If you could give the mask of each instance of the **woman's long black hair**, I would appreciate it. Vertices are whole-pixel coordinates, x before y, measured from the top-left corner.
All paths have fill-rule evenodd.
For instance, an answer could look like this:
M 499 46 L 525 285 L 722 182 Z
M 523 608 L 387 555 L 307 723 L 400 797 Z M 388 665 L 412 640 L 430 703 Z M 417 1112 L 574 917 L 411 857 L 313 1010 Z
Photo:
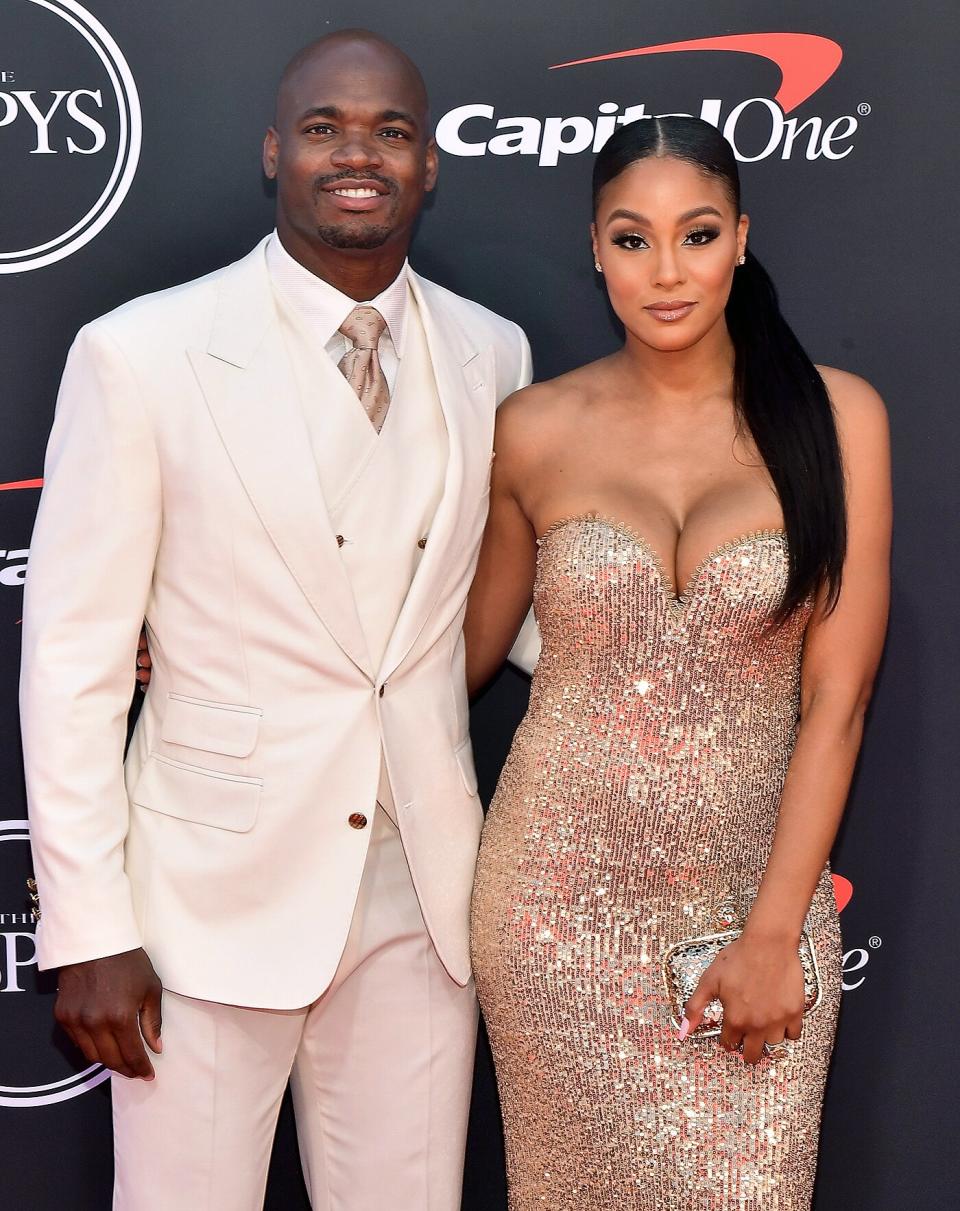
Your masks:
M 832 404 L 821 376 L 782 315 L 773 281 L 749 249 L 744 266 L 737 267 L 724 316 L 735 350 L 734 401 L 739 421 L 747 427 L 772 479 L 782 507 L 789 550 L 789 575 L 777 618 L 783 619 L 811 595 L 824 590 L 828 609 L 835 605 L 840 590 L 846 546 L 846 512 L 843 469 Z M 618 129 L 597 155 L 593 175 L 594 212 L 603 187 L 635 162 L 652 156 L 678 158 L 724 183 L 740 216 L 740 176 L 733 150 L 717 129 L 699 118 L 670 116 L 638 120 Z

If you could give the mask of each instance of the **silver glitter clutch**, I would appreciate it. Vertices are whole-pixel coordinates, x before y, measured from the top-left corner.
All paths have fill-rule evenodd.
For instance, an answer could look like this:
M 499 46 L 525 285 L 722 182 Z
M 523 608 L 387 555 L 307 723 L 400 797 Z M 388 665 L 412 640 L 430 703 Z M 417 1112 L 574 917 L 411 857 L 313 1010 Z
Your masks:
M 734 904 L 724 903 L 717 911 L 718 923 L 725 927 L 718 932 L 682 940 L 670 947 L 663 959 L 664 975 L 673 1013 L 673 1024 L 679 1030 L 686 1005 L 706 970 L 726 945 L 740 937 L 741 927 L 729 928 L 739 917 Z M 815 951 L 808 933 L 804 931 L 801 936 L 798 952 L 804 974 L 804 1015 L 810 1014 L 820 1003 L 822 992 Z M 688 1037 L 705 1038 L 720 1035 L 724 1007 L 716 998 L 706 1007 L 701 1024 Z

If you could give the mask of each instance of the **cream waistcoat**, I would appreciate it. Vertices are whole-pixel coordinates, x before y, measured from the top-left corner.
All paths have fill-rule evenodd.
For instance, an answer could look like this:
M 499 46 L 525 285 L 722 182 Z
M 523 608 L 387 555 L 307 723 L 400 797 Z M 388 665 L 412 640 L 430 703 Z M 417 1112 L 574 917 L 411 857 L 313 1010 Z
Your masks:
M 372 665 L 379 667 L 429 539 L 429 531 L 442 495 L 448 452 L 448 440 L 427 341 L 412 292 L 408 296 L 404 350 L 385 423 L 378 435 L 344 376 L 291 308 L 278 297 L 278 309 L 299 388 L 319 479 L 353 593 Z M 382 765 L 378 801 L 395 821 L 396 815 L 386 770 Z

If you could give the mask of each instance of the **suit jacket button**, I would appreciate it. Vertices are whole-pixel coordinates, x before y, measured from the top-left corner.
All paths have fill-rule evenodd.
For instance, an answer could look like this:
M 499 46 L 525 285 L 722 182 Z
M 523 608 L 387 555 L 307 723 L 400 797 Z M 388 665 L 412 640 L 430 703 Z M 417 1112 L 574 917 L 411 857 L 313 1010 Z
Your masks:
M 420 550 L 425 550 L 427 543 L 427 537 L 423 537 L 418 540 L 417 545 Z
M 384 695 L 385 691 L 385 684 L 379 688 L 378 695 L 381 699 Z
M 345 539 L 343 535 L 338 534 L 336 537 L 336 541 L 339 549 L 344 545 Z
M 367 826 L 368 820 L 366 816 L 362 813 L 354 813 L 349 816 L 348 821 L 349 824 L 353 829 L 360 830 Z

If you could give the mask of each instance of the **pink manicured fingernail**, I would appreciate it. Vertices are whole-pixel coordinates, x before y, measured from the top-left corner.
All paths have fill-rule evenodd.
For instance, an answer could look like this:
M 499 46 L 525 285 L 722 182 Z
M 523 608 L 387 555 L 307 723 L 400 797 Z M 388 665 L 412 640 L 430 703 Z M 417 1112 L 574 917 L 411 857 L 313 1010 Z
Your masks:
M 682 1020 L 679 1031 L 679 1037 L 680 1041 L 685 1040 L 689 1032 L 690 1027 L 690 1023 L 685 1016 Z

